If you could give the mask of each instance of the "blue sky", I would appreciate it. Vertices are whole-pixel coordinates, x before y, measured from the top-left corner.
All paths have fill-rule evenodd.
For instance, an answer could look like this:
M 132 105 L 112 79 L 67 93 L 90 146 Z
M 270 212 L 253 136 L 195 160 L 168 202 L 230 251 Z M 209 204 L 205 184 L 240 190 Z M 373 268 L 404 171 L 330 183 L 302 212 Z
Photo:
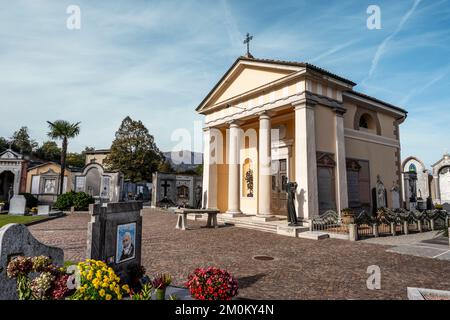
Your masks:
M 246 32 L 253 33 L 252 52 L 255 57 L 310 62 L 359 83 L 356 89 L 405 108 L 409 111 L 409 117 L 401 127 L 402 157 L 414 154 L 430 165 L 450 149 L 450 0 L 354 1 L 270 1 L 266 0 L 176 1 L 83 1 L 79 0 L 15 1 L 0 0 L 0 6 L 0 136 L 8 137 L 21 126 L 28 126 L 33 137 L 40 142 L 46 140 L 46 120 L 64 119 L 82 122 L 81 136 L 71 141 L 70 150 L 79 151 L 86 146 L 104 148 L 109 146 L 122 119 L 128 115 L 145 123 L 162 150 L 170 150 L 177 142 L 171 140 L 173 131 L 179 128 L 194 131 L 194 121 L 202 121 L 194 109 L 220 77 L 245 49 L 242 41 Z M 81 8 L 81 30 L 66 29 L 66 7 L 73 3 Z M 368 30 L 366 9 L 373 3 L 381 8 L 382 30 Z

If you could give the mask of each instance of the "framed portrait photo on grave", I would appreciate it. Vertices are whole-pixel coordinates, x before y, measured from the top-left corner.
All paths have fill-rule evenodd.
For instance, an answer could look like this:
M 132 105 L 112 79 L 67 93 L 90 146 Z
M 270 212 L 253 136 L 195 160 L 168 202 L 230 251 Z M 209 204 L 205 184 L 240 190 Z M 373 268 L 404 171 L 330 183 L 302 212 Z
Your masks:
M 118 264 L 131 260 L 135 258 L 136 238 L 136 223 L 131 223 L 127 224 L 117 225 L 117 232 L 116 255 L 116 264 Z

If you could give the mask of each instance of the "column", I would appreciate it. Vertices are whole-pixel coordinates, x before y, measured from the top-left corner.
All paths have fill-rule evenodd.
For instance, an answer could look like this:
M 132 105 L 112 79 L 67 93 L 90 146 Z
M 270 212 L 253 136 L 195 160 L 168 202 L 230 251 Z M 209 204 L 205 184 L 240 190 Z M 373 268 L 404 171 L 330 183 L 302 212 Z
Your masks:
M 345 110 L 336 110 L 335 124 L 336 152 L 336 201 L 337 211 L 340 216 L 342 210 L 348 207 L 348 196 L 347 179 L 346 156 L 345 147 L 344 124 L 344 116 Z
M 318 215 L 318 198 L 317 175 L 316 149 L 315 134 L 315 114 L 314 105 L 308 101 L 304 100 L 293 104 L 295 112 L 295 178 L 298 185 L 296 198 L 297 206 L 297 214 L 300 220 L 309 220 Z
M 240 178 L 239 174 L 240 170 L 240 166 L 239 162 L 240 158 L 240 126 L 235 122 L 230 123 L 229 132 L 228 157 L 228 206 L 227 215 L 232 216 L 236 216 L 241 214 L 240 207 Z
M 202 208 L 209 209 L 217 209 L 217 163 L 211 163 L 211 128 L 204 128 L 203 132 L 204 144 L 203 177 L 202 203 Z
M 271 166 L 271 119 L 268 113 L 265 112 L 260 114 L 259 121 L 259 145 L 258 154 L 259 171 L 258 203 L 258 214 L 254 219 L 261 221 L 268 221 L 276 219 L 271 213 L 271 181 L 272 177 Z

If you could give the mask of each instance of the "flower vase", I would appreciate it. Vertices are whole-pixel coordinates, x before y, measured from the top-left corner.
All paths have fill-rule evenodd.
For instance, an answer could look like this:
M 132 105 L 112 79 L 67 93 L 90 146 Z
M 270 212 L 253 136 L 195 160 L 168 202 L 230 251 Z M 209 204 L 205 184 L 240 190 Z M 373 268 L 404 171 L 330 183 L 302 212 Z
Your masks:
M 159 289 L 155 289 L 155 300 L 165 300 L 166 288 L 162 289 L 158 288 Z

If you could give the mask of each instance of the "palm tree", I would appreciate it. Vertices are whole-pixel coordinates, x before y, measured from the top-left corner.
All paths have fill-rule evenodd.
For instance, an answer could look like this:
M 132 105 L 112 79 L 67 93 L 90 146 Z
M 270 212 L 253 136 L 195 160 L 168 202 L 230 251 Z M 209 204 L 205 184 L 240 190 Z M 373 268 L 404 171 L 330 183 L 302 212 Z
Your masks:
M 61 170 L 59 190 L 60 196 L 63 192 L 64 177 L 66 165 L 66 159 L 68 143 L 68 139 L 76 137 L 80 132 L 80 122 L 76 123 L 71 123 L 67 121 L 62 120 L 58 120 L 54 122 L 47 121 L 50 130 L 48 134 L 50 138 L 55 140 L 60 139 L 62 140 L 61 165 Z

